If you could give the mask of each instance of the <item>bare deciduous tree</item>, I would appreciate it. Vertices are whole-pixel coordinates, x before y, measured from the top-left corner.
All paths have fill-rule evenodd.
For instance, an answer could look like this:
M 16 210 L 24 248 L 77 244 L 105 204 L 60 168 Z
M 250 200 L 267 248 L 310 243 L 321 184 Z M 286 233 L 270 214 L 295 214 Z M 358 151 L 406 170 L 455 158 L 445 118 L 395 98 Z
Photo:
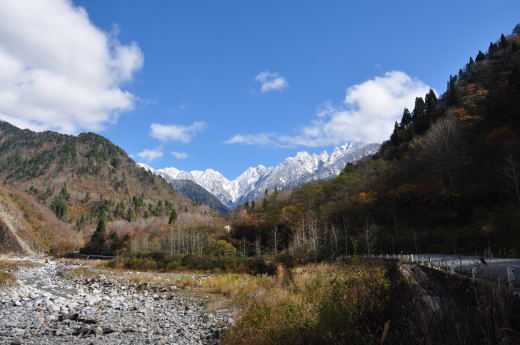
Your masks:
M 444 183 L 451 187 L 454 185 L 454 178 L 458 173 L 462 164 L 462 151 L 460 137 L 460 129 L 457 120 L 454 115 L 450 115 L 437 120 L 423 138 L 422 146 L 425 154 L 425 159 L 432 163 L 439 172 Z
M 509 155 L 506 159 L 504 170 L 509 189 L 516 198 L 520 202 L 520 167 L 518 162 L 513 155 Z
M 368 220 L 364 227 L 362 234 L 363 241 L 365 245 L 365 248 L 367 252 L 367 255 L 370 256 L 372 252 L 372 248 L 374 247 L 376 240 L 376 238 L 373 225 L 369 224 Z

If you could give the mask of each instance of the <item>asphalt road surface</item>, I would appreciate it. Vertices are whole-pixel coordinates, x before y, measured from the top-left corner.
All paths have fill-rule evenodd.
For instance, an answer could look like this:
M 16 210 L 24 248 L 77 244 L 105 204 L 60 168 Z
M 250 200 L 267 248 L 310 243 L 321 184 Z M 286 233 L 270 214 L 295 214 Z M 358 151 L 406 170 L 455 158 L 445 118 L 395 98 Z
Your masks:
M 416 262 L 420 262 L 426 264 L 430 264 L 437 266 L 450 267 L 456 272 L 462 272 L 471 275 L 475 274 L 478 277 L 490 279 L 500 279 L 503 281 L 508 281 L 508 267 L 511 267 L 514 286 L 520 286 L 520 259 L 516 258 L 496 258 L 461 255 L 426 254 L 409 254 L 407 255 L 389 255 L 389 258 L 401 258 Z

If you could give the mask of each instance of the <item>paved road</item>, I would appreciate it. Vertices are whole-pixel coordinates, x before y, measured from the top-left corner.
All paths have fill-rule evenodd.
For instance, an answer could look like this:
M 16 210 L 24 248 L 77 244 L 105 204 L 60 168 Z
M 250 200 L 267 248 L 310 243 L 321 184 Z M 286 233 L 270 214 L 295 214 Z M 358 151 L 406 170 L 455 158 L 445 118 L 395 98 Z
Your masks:
M 455 272 L 463 272 L 469 274 L 475 273 L 477 277 L 482 277 L 490 279 L 502 278 L 505 282 L 507 279 L 507 267 L 512 267 L 515 278 L 513 282 L 516 285 L 520 285 L 520 259 L 516 258 L 495 258 L 461 255 L 425 254 L 411 254 L 409 255 L 403 255 L 399 256 L 395 255 L 390 255 L 389 258 L 401 258 L 426 263 L 431 262 L 432 265 L 452 267 Z

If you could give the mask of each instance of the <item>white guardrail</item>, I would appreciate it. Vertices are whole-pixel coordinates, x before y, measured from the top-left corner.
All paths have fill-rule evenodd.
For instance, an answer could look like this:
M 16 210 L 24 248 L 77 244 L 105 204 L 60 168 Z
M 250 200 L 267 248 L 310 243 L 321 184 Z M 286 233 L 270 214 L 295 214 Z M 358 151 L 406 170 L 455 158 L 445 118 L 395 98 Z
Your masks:
M 364 255 L 364 257 L 373 258 L 380 258 L 404 260 L 436 269 L 441 269 L 453 273 L 460 273 L 471 274 L 472 279 L 476 279 L 481 274 L 484 267 L 491 267 L 490 273 L 485 274 L 490 277 L 503 278 L 507 279 L 509 288 L 513 290 L 515 281 L 520 279 L 520 266 L 511 265 L 507 263 L 510 259 L 488 258 L 475 256 L 457 255 L 425 254 L 380 254 L 378 255 Z
M 515 275 L 515 271 L 519 272 L 520 274 L 520 266 L 509 266 L 505 269 L 507 269 L 507 277 L 510 290 L 514 289 L 513 288 L 514 282 L 516 279 Z

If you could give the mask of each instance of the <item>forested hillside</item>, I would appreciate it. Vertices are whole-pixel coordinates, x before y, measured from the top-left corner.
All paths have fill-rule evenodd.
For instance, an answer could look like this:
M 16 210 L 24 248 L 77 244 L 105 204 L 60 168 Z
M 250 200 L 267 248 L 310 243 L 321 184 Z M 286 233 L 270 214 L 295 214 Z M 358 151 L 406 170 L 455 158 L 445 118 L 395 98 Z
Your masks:
M 174 208 L 180 215 L 197 216 L 200 223 L 204 223 L 203 217 L 211 223 L 212 212 L 208 207 L 192 205 L 191 201 L 179 194 L 163 179 L 137 166 L 133 160 L 121 149 L 102 136 L 91 133 L 83 133 L 78 136 L 65 135 L 49 131 L 39 133 L 28 130 L 22 130 L 5 122 L 0 122 L 0 180 L 4 183 L 3 193 L 5 202 L 9 201 L 19 207 L 30 228 L 23 237 L 37 251 L 67 251 L 79 248 L 95 228 L 100 218 L 113 225 L 109 229 L 122 234 L 134 231 L 159 231 L 162 225 L 166 229 L 168 218 Z
M 340 176 L 329 182 L 307 184 L 293 191 L 292 195 L 281 197 L 276 193 L 270 193 L 261 201 L 246 205 L 235 212 L 234 240 L 249 252 L 260 251 L 276 253 L 285 248 L 300 258 L 326 258 L 350 254 L 415 252 L 470 253 L 487 251 L 497 255 L 520 255 L 520 35 L 520 31 L 491 43 L 487 52 L 479 52 L 455 75 L 449 77 L 446 92 L 439 97 L 432 91 L 415 101 L 414 109 L 404 109 L 402 120 L 396 123 L 394 131 L 375 156 L 346 167 Z

